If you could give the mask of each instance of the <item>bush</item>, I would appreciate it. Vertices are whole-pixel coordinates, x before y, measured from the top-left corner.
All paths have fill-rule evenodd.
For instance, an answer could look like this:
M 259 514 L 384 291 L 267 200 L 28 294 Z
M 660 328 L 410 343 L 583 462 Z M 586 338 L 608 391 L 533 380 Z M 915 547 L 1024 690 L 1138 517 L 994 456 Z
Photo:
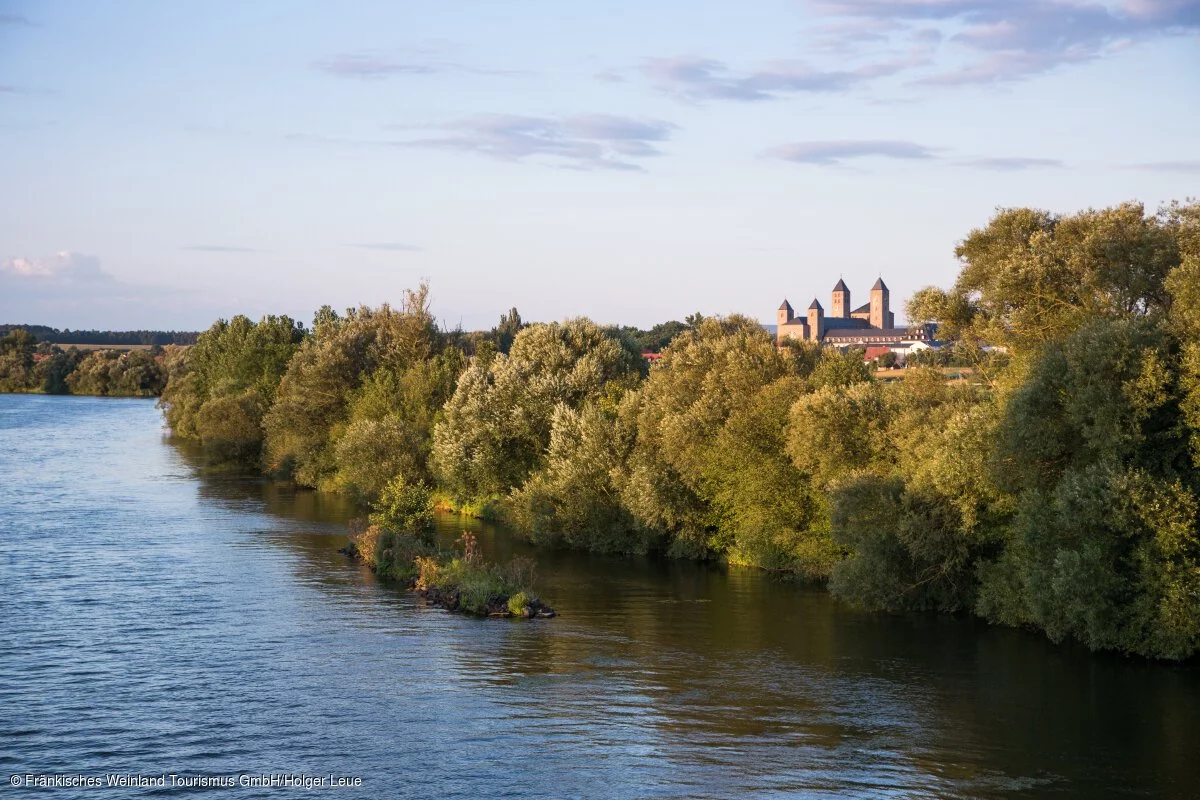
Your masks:
M 529 596 L 524 592 L 518 592 L 510 597 L 507 604 L 507 607 L 510 613 L 515 616 L 525 616 L 530 602 Z
M 414 560 L 416 577 L 414 586 L 417 590 L 438 598 L 447 608 L 455 608 L 469 613 L 484 614 L 503 608 L 516 615 L 524 615 L 526 607 L 538 601 L 530 586 L 536 569 L 532 560 L 518 557 L 503 565 L 488 564 L 483 559 L 474 536 L 465 531 L 460 541 L 463 551 L 461 556 L 418 555 Z
M 388 483 L 377 502 L 373 506 L 374 510 L 369 517 L 371 524 L 393 532 L 406 531 L 416 533 L 424 533 L 431 530 L 433 522 L 433 500 L 430 489 L 421 481 L 410 482 L 405 480 L 403 476 L 398 476 Z

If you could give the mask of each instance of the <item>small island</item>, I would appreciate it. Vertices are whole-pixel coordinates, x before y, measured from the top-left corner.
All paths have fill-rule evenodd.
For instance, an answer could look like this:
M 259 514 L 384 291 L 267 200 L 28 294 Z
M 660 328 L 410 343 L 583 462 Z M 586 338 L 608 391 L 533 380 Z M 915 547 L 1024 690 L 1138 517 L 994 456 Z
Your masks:
M 367 527 L 352 526 L 352 541 L 340 551 L 363 562 L 381 578 L 402 582 L 433 606 L 478 616 L 497 617 L 550 618 L 557 616 L 555 610 L 542 602 L 532 587 L 535 576 L 535 561 L 518 555 L 503 565 L 485 561 L 473 533 L 464 530 L 456 545 L 459 552 L 438 551 L 427 537 L 418 532 L 390 530 L 377 523 Z

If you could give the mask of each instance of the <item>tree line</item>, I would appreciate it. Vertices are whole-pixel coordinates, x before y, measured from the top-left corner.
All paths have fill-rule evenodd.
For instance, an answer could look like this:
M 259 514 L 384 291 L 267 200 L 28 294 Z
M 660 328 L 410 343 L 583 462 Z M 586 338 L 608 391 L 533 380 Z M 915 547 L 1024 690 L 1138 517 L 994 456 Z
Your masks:
M 0 334 L 7 334 L 17 329 L 23 329 L 42 342 L 64 345 L 99 345 L 120 346 L 141 345 L 145 346 L 186 345 L 193 344 L 200 333 L 192 331 L 170 331 L 148 330 L 123 331 L 59 329 L 42 325 L 16 324 L 0 324 Z
M 200 442 L 213 459 L 254 466 L 307 487 L 344 492 L 404 525 L 440 506 L 501 517 L 534 542 L 604 551 L 721 559 L 819 581 L 847 602 L 871 609 L 964 612 L 1099 648 L 1175 660 L 1196 654 L 1200 638 L 1200 204 L 1171 204 L 1152 214 L 1132 203 L 1065 216 L 1024 209 L 1003 210 L 956 248 L 963 269 L 951 289 L 923 289 L 908 304 L 910 321 L 934 321 L 981 376 L 979 385 L 948 385 L 935 367 L 909 368 L 903 381 L 877 383 L 860 355 L 791 341 L 780 347 L 752 318 L 692 316 L 673 331 L 652 369 L 641 356 L 648 344 L 629 329 L 600 326 L 584 318 L 525 326 L 514 308 L 491 332 L 440 331 L 430 312 L 428 286 L 408 292 L 399 306 L 318 311 L 311 330 L 286 317 L 220 320 L 171 365 L 162 403 L 175 436 Z
M 133 351 L 103 350 L 82 351 L 75 347 L 63 348 L 37 339 L 32 333 L 22 328 L 13 328 L 0 337 L 0 392 L 20 393 L 72 394 L 105 396 L 158 397 L 166 385 L 171 364 L 181 359 L 184 348 L 173 345 Z

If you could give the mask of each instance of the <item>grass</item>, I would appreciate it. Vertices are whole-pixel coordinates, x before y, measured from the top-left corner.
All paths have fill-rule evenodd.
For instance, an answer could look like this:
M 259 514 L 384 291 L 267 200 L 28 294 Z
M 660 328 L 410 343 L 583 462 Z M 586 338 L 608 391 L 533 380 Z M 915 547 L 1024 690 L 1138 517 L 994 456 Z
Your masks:
M 141 344 L 54 344 L 64 350 L 75 348 L 82 351 L 115 350 L 115 351 L 148 350 L 152 349 L 155 345 Z
M 443 491 L 435 490 L 432 496 L 434 510 L 444 512 L 455 513 L 460 515 L 492 522 L 501 522 L 505 521 L 502 505 L 502 498 L 498 496 L 466 501 L 457 500 Z
M 970 381 L 976 371 L 971 367 L 941 367 L 940 369 L 947 382 Z M 873 373 L 876 380 L 887 381 L 901 380 L 908 377 L 909 370 L 901 368 L 893 368 L 891 369 L 878 369 Z

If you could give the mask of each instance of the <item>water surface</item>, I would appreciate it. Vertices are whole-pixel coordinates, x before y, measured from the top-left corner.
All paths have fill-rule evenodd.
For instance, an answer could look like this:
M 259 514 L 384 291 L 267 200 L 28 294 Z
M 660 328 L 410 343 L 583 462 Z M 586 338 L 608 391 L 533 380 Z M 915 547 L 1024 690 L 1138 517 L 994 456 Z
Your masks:
M 0 395 L 0 706 L 0 782 L 15 773 L 238 775 L 272 773 L 360 776 L 364 787 L 336 791 L 363 797 L 583 798 L 900 797 L 1195 797 L 1200 776 L 1200 668 L 1146 663 L 1051 644 L 1034 634 L 937 616 L 892 617 L 854 612 L 817 591 L 781 582 L 761 573 L 678 562 L 537 551 L 542 594 L 562 613 L 555 621 L 477 620 L 430 608 L 339 555 L 350 510 L 337 498 L 252 480 L 202 476 L 184 452 L 167 443 L 153 401 Z M 530 551 L 493 527 L 445 517 L 444 536 L 469 526 L 495 557 Z M 63 789 L 62 797 L 188 796 L 196 790 Z M 281 789 L 237 789 L 238 797 L 279 797 Z

